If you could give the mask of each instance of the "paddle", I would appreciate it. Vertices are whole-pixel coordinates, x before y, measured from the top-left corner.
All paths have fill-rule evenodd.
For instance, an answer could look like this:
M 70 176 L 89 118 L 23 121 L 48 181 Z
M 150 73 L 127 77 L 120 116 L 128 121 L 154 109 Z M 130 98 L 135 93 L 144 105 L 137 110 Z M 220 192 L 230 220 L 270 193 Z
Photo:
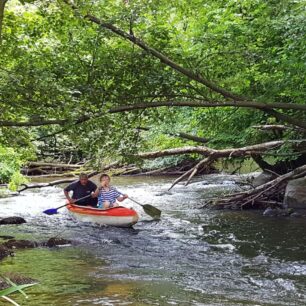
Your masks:
M 48 209 L 44 211 L 42 212 L 48 215 L 51 215 L 59 213 L 58 212 L 57 210 L 70 204 L 72 203 L 67 203 L 67 204 L 60 206 L 56 208 L 55 208 Z M 90 194 L 86 196 L 78 199 L 73 202 L 75 203 L 86 198 L 92 197 L 91 196 L 91 194 Z
M 143 209 L 145 213 L 152 217 L 152 218 L 156 220 L 160 219 L 161 213 L 161 211 L 155 207 L 151 205 L 147 204 L 142 204 L 133 199 L 129 197 L 128 198 L 128 199 L 137 204 L 141 206 L 142 206 Z

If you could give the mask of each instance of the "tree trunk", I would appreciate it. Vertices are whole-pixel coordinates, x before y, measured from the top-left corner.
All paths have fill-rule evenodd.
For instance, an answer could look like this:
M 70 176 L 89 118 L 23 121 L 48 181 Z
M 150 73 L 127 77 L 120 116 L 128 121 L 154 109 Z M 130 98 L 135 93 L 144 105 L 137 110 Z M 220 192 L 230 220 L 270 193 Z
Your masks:
M 0 47 L 2 44 L 2 30 L 3 26 L 4 14 L 5 5 L 8 0 L 0 0 Z

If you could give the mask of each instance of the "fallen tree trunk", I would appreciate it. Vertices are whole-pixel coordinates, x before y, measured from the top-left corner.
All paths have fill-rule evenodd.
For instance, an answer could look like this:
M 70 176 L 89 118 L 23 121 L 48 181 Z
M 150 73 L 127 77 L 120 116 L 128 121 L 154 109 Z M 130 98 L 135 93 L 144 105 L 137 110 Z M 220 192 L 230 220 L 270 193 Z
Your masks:
M 49 174 L 35 175 L 35 179 L 44 178 L 52 178 L 52 177 L 56 178 L 57 176 L 57 178 L 62 177 L 72 177 L 77 178 L 78 176 L 78 174 L 76 173 L 59 173 L 55 174 Z M 33 178 L 33 176 L 27 176 L 25 177 L 32 178 Z
M 24 187 L 20 189 L 17 191 L 20 193 L 28 189 L 41 188 L 45 187 L 49 187 L 58 185 L 66 183 L 70 183 L 76 180 L 76 178 L 71 178 L 73 179 L 68 179 L 58 180 L 47 183 L 39 183 L 30 185 L 26 184 L 22 184 L 20 185 Z M 94 171 L 89 174 L 88 175 L 89 178 L 98 174 L 99 173 L 98 171 Z
M 217 158 L 236 157 L 241 157 L 250 156 L 253 154 L 259 154 L 269 150 L 278 148 L 286 143 L 287 144 L 298 144 L 306 142 L 306 139 L 299 140 L 283 140 L 273 141 L 237 148 L 233 148 L 218 150 L 212 149 L 205 146 L 188 146 L 180 148 L 170 149 L 160 151 L 146 152 L 137 154 L 137 157 L 148 159 L 176 155 L 197 153 L 205 156 L 209 156 L 213 155 Z
M 66 172 L 75 171 L 79 171 L 85 165 L 83 164 L 67 164 L 55 163 L 35 162 L 30 162 L 26 164 L 26 166 L 22 168 L 21 172 L 26 175 L 33 176 L 37 176 L 51 174 L 49 175 L 55 174 L 59 174 L 59 173 L 63 174 Z
M 37 162 L 29 162 L 28 164 L 27 162 L 27 167 L 44 167 L 59 168 L 78 169 L 84 165 L 80 164 L 67 164 L 55 163 Z
M 28 189 L 41 188 L 45 187 L 49 187 L 63 184 L 68 183 L 70 183 L 76 180 L 75 176 L 74 178 L 68 179 L 56 180 L 51 182 L 45 183 L 40 183 L 28 185 L 29 184 L 22 184 L 23 188 L 19 189 L 18 192 L 19 193 L 20 193 Z M 119 165 L 120 165 L 120 161 L 116 161 L 102 168 L 101 171 L 94 171 L 89 174 L 88 175 L 89 178 L 94 176 L 98 174 L 103 171 L 106 171 L 110 169 Z
M 305 142 L 306 140 L 302 138 L 302 140 L 274 141 L 259 144 L 238 148 L 231 148 L 227 149 L 219 150 L 212 149 L 205 146 L 197 146 L 193 147 L 191 146 L 160 151 L 148 152 L 138 154 L 137 156 L 143 158 L 154 158 L 166 156 L 186 154 L 197 153 L 206 157 L 200 161 L 195 166 L 176 179 L 169 189 L 169 190 L 173 188 L 176 184 L 183 180 L 187 178 L 185 185 L 188 185 L 192 178 L 198 173 L 204 169 L 202 168 L 208 167 L 215 161 L 220 158 L 243 157 L 248 157 L 259 156 L 270 150 L 279 148 L 283 145 L 288 144 L 294 145 L 298 145 Z M 275 155 L 279 155 L 276 152 Z

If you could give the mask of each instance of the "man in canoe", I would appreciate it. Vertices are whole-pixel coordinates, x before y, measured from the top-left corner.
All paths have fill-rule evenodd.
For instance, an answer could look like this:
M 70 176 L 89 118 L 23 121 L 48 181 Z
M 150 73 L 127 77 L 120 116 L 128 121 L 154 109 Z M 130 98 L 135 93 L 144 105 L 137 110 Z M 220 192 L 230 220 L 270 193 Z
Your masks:
M 105 209 L 118 206 L 120 205 L 117 203 L 117 199 L 120 203 L 121 202 L 127 198 L 129 196 L 125 194 L 121 194 L 117 189 L 110 185 L 110 176 L 106 174 L 102 174 L 100 177 L 100 184 L 101 184 L 99 188 L 97 188 L 93 196 L 98 197 L 98 207 L 104 209 Z
M 78 205 L 87 205 L 95 207 L 97 206 L 97 198 L 93 193 L 96 191 L 97 187 L 93 182 L 89 180 L 87 174 L 83 173 L 82 172 L 79 176 L 79 180 L 76 181 L 67 186 L 64 190 L 64 193 L 66 198 L 70 203 L 74 203 Z M 73 192 L 71 198 L 69 195 L 70 190 L 71 191 Z M 79 199 L 84 198 L 85 197 L 87 198 L 77 201 Z

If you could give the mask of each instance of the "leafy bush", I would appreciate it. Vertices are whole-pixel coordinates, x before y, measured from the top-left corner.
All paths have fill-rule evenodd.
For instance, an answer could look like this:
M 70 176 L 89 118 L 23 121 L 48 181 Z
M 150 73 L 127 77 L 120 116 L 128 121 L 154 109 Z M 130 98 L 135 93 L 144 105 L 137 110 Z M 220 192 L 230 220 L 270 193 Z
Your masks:
M 20 168 L 24 162 L 22 155 L 18 153 L 12 148 L 8 148 L 2 147 L 0 145 L 0 183 L 9 183 L 9 188 L 12 190 L 17 190 L 18 186 L 19 185 L 24 182 L 25 182 L 25 178 L 20 174 Z
M 28 181 L 19 171 L 15 171 L 17 172 L 14 172 L 10 179 L 9 185 L 8 186 L 11 191 L 17 191 L 19 186 L 24 183 L 27 183 Z

